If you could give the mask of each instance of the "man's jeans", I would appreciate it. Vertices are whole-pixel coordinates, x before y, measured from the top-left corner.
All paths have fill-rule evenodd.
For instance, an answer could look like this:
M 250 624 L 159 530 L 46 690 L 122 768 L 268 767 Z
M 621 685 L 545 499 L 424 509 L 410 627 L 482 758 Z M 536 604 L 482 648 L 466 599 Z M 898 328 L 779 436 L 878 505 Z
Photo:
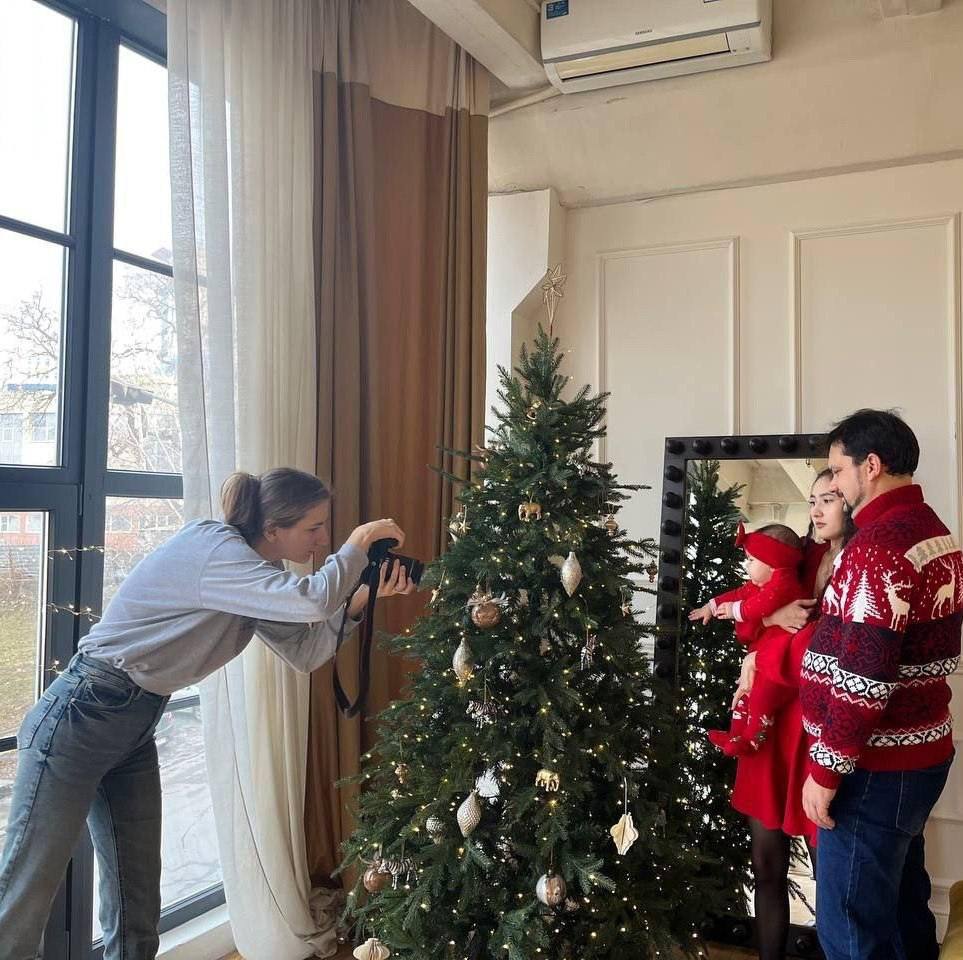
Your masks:
M 153 733 L 169 698 L 143 691 L 124 674 L 103 661 L 77 654 L 26 715 L 18 735 L 18 765 L 0 874 L 0 960 L 35 960 L 51 904 L 86 820 L 95 847 L 101 872 L 101 922 L 104 932 L 105 960 L 153 960 L 157 952 L 160 905 L 161 794 L 157 753 Z
M 858 770 L 844 778 L 829 811 L 836 824 L 834 830 L 819 829 L 817 852 L 817 933 L 827 960 L 938 960 L 935 920 L 928 906 L 931 890 L 924 862 L 923 827 L 945 784 L 952 759 L 924 770 L 885 772 Z

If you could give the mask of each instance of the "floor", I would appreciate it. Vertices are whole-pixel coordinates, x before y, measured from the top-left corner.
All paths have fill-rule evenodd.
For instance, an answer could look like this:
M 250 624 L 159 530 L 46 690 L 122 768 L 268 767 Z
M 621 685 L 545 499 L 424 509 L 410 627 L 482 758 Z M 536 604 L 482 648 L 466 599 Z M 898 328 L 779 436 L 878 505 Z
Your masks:
M 711 946 L 710 960 L 754 960 L 758 957 L 755 953 L 742 950 L 737 948 Z M 351 960 L 351 952 L 349 948 L 345 948 L 334 960 Z M 224 960 L 243 960 L 240 954 L 234 953 L 222 959 Z

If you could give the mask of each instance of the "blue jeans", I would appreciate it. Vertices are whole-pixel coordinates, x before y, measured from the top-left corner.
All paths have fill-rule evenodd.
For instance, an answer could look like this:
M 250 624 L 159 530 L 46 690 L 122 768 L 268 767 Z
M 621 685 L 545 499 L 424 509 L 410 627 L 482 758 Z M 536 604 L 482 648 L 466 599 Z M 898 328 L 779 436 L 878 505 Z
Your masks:
M 827 960 L 937 960 L 939 952 L 934 918 L 928 906 L 931 891 L 929 876 L 925 870 L 923 828 L 946 782 L 951 760 L 919 771 L 871 772 L 859 769 L 844 778 L 829 811 L 837 824 L 833 830 L 819 829 L 817 849 L 817 932 Z
M 145 691 L 104 661 L 77 654 L 26 715 L 18 735 L 18 765 L 0 874 L 0 960 L 35 960 L 51 905 L 86 820 L 102 872 L 100 917 L 104 935 L 106 960 L 154 960 L 157 951 L 160 892 L 161 793 L 157 752 L 153 734 L 169 698 Z

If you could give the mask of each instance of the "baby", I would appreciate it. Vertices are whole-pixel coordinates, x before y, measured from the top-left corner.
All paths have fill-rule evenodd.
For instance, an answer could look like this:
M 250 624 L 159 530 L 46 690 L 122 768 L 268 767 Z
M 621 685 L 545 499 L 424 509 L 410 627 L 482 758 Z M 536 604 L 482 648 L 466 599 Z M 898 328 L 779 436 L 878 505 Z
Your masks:
M 779 628 L 767 628 L 762 620 L 805 594 L 797 576 L 803 553 L 801 540 L 793 530 L 781 524 L 770 524 L 748 534 L 740 523 L 736 541 L 747 553 L 746 571 L 749 579 L 743 586 L 714 598 L 707 604 L 691 612 L 688 619 L 706 624 L 713 618 L 734 620 L 736 638 L 749 647 L 750 652 L 775 644 L 791 642 L 789 634 Z M 733 709 L 730 730 L 710 730 L 707 737 L 728 756 L 739 756 L 753 753 L 763 745 L 776 713 L 792 695 L 792 691 L 757 674 L 751 691 L 740 699 Z

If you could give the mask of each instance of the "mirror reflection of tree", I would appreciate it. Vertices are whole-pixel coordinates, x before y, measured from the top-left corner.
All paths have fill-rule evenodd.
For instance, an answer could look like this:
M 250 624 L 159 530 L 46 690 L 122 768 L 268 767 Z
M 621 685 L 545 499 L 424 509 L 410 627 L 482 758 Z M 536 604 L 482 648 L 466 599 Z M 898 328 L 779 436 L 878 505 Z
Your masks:
M 729 726 L 727 707 L 738 682 L 742 658 L 728 621 L 713 620 L 706 626 L 689 622 L 683 614 L 680 650 L 680 698 L 687 726 L 686 775 L 692 784 L 699 818 L 695 827 L 703 855 L 707 858 L 707 871 L 715 878 L 729 913 L 745 915 L 748 909 L 746 890 L 751 884 L 750 839 L 746 819 L 729 805 L 736 765 L 709 744 L 705 730 Z M 711 598 L 738 586 L 742 581 L 743 552 L 734 545 L 740 513 L 737 503 L 742 489 L 737 484 L 720 490 L 718 461 L 692 461 L 688 478 L 682 582 L 682 599 L 684 612 L 705 604 Z
M 680 692 L 688 729 L 687 774 L 694 785 L 700 809 L 700 845 L 732 914 L 745 915 L 750 909 L 748 894 L 752 889 L 749 830 L 746 819 L 729 805 L 737 765 L 711 746 L 705 736 L 708 729 L 727 729 L 731 720 L 728 708 L 738 681 L 744 650 L 734 637 L 732 622 L 714 619 L 707 625 L 687 622 L 686 613 L 744 582 L 744 552 L 734 544 L 739 520 L 752 527 L 771 522 L 787 523 L 803 535 L 808 527 L 808 495 L 821 460 L 725 461 L 691 461 L 688 468 L 683 570 L 682 641 L 680 645 Z M 813 883 L 805 845 L 797 837 L 792 843 L 792 863 L 789 881 L 793 922 L 806 923 L 812 919 Z

